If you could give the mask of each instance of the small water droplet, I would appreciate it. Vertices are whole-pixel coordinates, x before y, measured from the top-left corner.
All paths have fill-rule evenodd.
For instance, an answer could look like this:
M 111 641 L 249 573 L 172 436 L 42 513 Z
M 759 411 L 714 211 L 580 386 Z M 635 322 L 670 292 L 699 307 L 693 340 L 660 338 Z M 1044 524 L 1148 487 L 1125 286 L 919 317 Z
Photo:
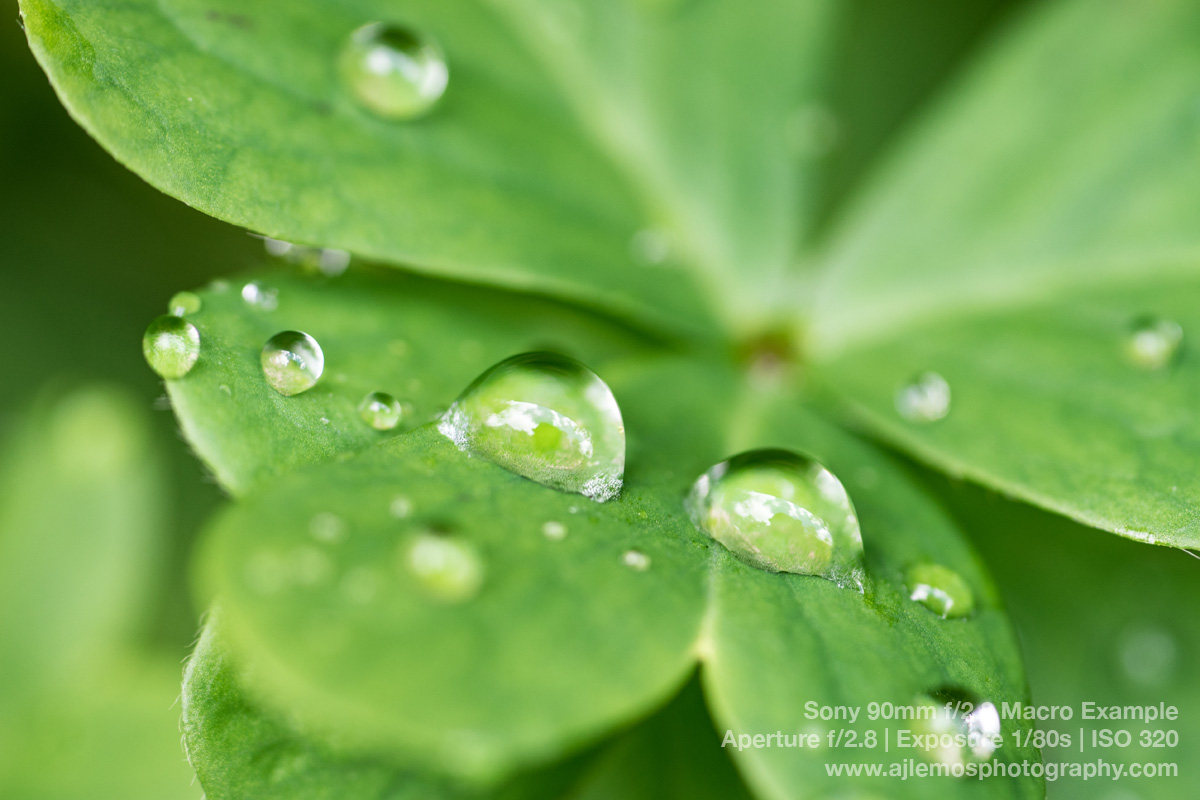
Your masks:
M 417 580 L 424 592 L 435 599 L 450 602 L 461 602 L 476 596 L 484 580 L 484 565 L 476 550 L 468 543 L 454 537 L 430 533 L 424 533 L 413 537 L 401 547 L 401 563 L 404 570 Z
M 1126 356 L 1135 366 L 1148 370 L 1158 370 L 1167 367 L 1176 359 L 1181 348 L 1183 337 L 1183 328 L 1172 320 L 1146 315 L 1135 319 L 1131 326 L 1125 345 Z
M 990 759 L 997 748 L 996 741 L 1001 732 L 1000 714 L 992 702 L 976 702 L 966 694 L 958 691 L 943 691 L 928 695 L 919 695 L 913 704 L 917 711 L 917 718 L 912 725 L 914 733 L 925 734 L 929 743 L 937 743 L 934 747 L 921 750 L 922 754 L 935 763 L 961 765 L 971 761 L 981 762 Z
M 337 515 L 330 512 L 322 512 L 313 516 L 310 521 L 309 528 L 310 533 L 316 541 L 328 544 L 336 544 L 345 540 L 349 533 L 349 527 L 345 520 Z
M 171 315 L 182 317 L 186 315 L 198 313 L 202 306 L 202 301 L 200 297 L 193 292 L 185 291 L 181 291 L 172 296 L 168 302 L 168 310 Z
M 397 496 L 391 502 L 389 508 L 390 514 L 397 518 L 406 518 L 411 515 L 414 508 L 413 502 L 407 497 L 401 496 Z
M 565 538 L 567 533 L 566 527 L 563 523 L 556 521 L 546 521 L 542 527 L 542 533 L 548 539 L 557 541 Z
M 648 265 L 659 265 L 666 261 L 670 254 L 670 241 L 666 233 L 660 230 L 652 228 L 646 228 L 636 231 L 630 241 L 630 251 L 636 261 Z
M 696 481 L 684 505 L 695 525 L 730 550 L 741 561 L 767 571 L 814 575 L 863 590 L 865 585 L 861 531 L 852 503 L 840 481 L 822 465 L 809 457 L 788 451 L 771 449 L 746 452 L 713 467 Z
M 624 552 L 622 556 L 622 563 L 626 566 L 638 572 L 645 572 L 651 567 L 651 557 L 640 551 L 635 549 L 631 549 Z
M 968 616 L 974 611 L 974 595 L 970 588 L 958 573 L 942 565 L 926 563 L 916 565 L 909 569 L 906 576 L 906 584 L 911 599 L 920 603 L 934 613 L 943 618 L 960 618 Z
M 230 284 L 228 280 L 222 279 L 215 279 L 208 284 L 209 291 L 215 294 L 225 294 L 231 289 Z
M 951 394 L 950 386 L 942 376 L 934 372 L 925 372 L 898 389 L 895 396 L 895 407 L 900 416 L 911 422 L 927 423 L 945 418 L 950 410 Z
M 146 361 L 157 374 L 165 379 L 178 379 L 186 375 L 193 367 L 197 361 L 200 353 L 200 335 L 195 326 L 176 315 L 165 315 L 156 319 L 148 326 L 143 339 L 143 350 Z
M 285 258 L 297 247 L 290 242 L 269 237 L 263 237 L 265 251 L 271 256 L 279 258 Z
M 556 489 L 579 493 L 601 503 L 618 495 L 624 477 L 625 437 L 620 411 L 608 386 L 594 373 L 572 359 L 549 353 L 530 353 L 506 359 L 484 373 L 464 391 L 439 422 L 439 430 L 463 450 L 482 456 L 520 475 Z
M 271 387 L 284 396 L 292 396 L 308 390 L 318 382 L 324 367 L 324 355 L 317 341 L 307 334 L 299 331 L 284 331 L 272 336 L 264 346 L 260 357 L 265 378 Z
M 232 391 L 230 387 L 226 384 L 220 384 L 218 388 L 221 392 L 227 396 L 232 396 Z
M 262 311 L 274 311 L 278 306 L 278 290 L 264 287 L 258 281 L 251 281 L 243 286 L 241 293 L 243 300 L 249 305 Z
M 448 83 L 448 69 L 441 49 L 434 41 L 412 29 L 401 25 L 374 22 L 360 27 L 351 34 L 341 53 L 339 64 L 341 77 L 358 101 L 370 111 L 382 117 L 399 120 L 413 119 L 427 113 L 442 96 Z
M 376 391 L 367 394 L 357 408 L 362 419 L 373 428 L 380 431 L 392 430 L 398 425 L 402 417 L 403 412 L 400 402 L 393 396 L 387 393 Z
M 568 507 L 568 513 L 575 514 L 579 513 L 580 509 L 577 505 L 572 505 Z
M 1118 642 L 1118 660 L 1127 677 L 1135 683 L 1147 686 L 1161 685 L 1171 679 L 1175 671 L 1178 649 L 1175 638 L 1170 632 L 1156 625 L 1148 625 L 1124 631 Z

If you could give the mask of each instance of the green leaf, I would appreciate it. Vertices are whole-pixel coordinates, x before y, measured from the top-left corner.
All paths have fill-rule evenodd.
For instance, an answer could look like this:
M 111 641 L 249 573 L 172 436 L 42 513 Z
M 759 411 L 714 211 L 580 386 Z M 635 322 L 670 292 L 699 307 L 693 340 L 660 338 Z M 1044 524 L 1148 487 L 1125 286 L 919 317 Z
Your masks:
M 687 798 L 691 800 L 750 800 L 751 796 L 731 762 L 727 752 L 720 749 L 720 741 L 712 727 L 699 681 L 693 678 L 667 706 L 605 746 L 592 768 L 578 783 L 575 791 L 569 795 L 574 800 L 658 800 L 662 798 Z
M 201 332 L 201 355 L 195 367 L 184 379 L 167 382 L 168 393 L 189 441 L 225 487 L 239 494 L 271 477 L 362 448 L 433 419 L 485 368 L 515 353 L 550 347 L 591 363 L 647 351 L 649 340 L 618 326 L 541 300 L 450 285 L 395 273 L 357 269 L 328 282 L 280 270 L 257 275 L 263 290 L 278 303 L 275 311 L 243 302 L 240 292 L 223 281 L 201 292 L 202 309 L 188 318 Z M 314 335 L 325 353 L 325 373 L 316 387 L 296 397 L 284 397 L 270 388 L 262 377 L 261 348 L 274 333 L 292 328 Z M 390 392 L 405 404 L 405 417 L 394 433 L 379 433 L 363 422 L 357 409 L 367 392 Z
M 711 659 L 713 691 L 724 721 L 788 715 L 788 726 L 800 724 L 803 698 L 820 696 L 828 672 L 815 669 L 795 683 L 795 663 L 803 658 L 771 643 L 785 640 L 803 656 L 834 630 L 844 635 L 849 620 L 864 631 L 846 638 L 836 666 L 914 693 L 950 684 L 988 697 L 1023 695 L 1015 649 L 985 578 L 952 529 L 886 462 L 804 413 L 790 383 L 758 377 L 747 383 L 718 355 L 671 356 L 644 344 L 593 363 L 620 402 L 628 438 L 626 486 L 620 499 L 597 505 L 577 495 L 553 492 L 479 458 L 467 457 L 430 425 L 384 438 L 356 455 L 347 455 L 362 443 L 344 441 L 343 456 L 261 483 L 209 530 L 201 556 L 203 597 L 219 596 L 231 645 L 245 670 L 245 690 L 265 711 L 294 720 L 306 737 L 485 782 L 559 757 L 644 714 L 678 689 L 697 662 Z M 867 465 L 885 488 L 862 488 L 867 545 L 878 586 L 870 602 L 821 578 L 768 575 L 736 563 L 719 545 L 697 532 L 683 513 L 682 500 L 696 476 L 737 449 L 757 445 L 791 446 L 816 452 L 846 476 Z M 193 373 L 172 385 L 174 394 L 189 386 L 191 404 L 176 403 L 186 427 L 209 428 L 249 458 L 266 459 L 267 449 L 237 444 L 239 436 L 277 439 L 281 453 L 298 430 L 288 416 L 291 404 L 311 396 L 306 425 L 319 426 L 346 399 L 333 392 L 271 400 L 271 410 L 250 427 L 188 420 L 189 412 L 223 399 L 217 375 L 200 381 L 204 355 Z M 304 328 L 319 313 L 329 341 L 378 317 L 404 319 L 396 302 L 419 307 L 419 296 L 388 292 L 389 281 L 361 274 L 357 282 L 328 282 L 318 303 L 301 303 L 287 324 Z M 452 603 L 428 593 L 401 561 L 413 536 L 432 530 L 470 544 L 483 563 L 482 588 L 477 597 Z M 265 312 L 205 295 L 204 310 L 195 316 L 205 342 L 221 339 L 228 355 L 213 359 L 214 370 L 244 375 L 233 397 L 276 397 L 257 373 L 256 348 L 242 348 L 239 327 L 258 314 L 284 314 L 286 303 L 311 291 L 300 278 L 280 287 L 278 312 Z M 937 558 L 957 568 L 979 592 L 981 613 L 969 622 L 944 622 L 901 597 L 900 578 L 914 558 Z M 472 313 L 429 305 L 425 327 L 413 327 L 409 357 L 438 363 Z M 766 792 L 814 781 L 817 764 L 760 766 L 747 754 L 756 783 Z M 755 661 L 759 673 L 788 683 L 780 705 L 745 683 L 750 673 L 724 664 Z M 827 626 L 798 626 L 797 595 L 830 610 Z M 393 367 L 363 355 L 354 371 L 364 389 Z M 473 314 L 479 337 L 502 347 L 504 321 Z M 858 705 L 882 699 L 863 682 L 829 695 Z M 650 568 L 642 573 L 623 564 L 624 553 L 635 548 L 650 557 Z M 864 666 L 841 664 L 864 649 L 889 654 Z M 546 522 L 562 523 L 568 534 L 556 541 L 542 533 Z M 334 375 L 357 348 L 345 347 L 326 369 Z
M 1200 583 L 1196 579 L 1196 562 L 1181 553 L 1143 547 L 1111 537 L 1100 537 L 1072 522 L 998 498 L 969 485 L 947 485 L 941 478 L 934 482 L 974 540 L 992 568 L 1021 639 L 1035 705 L 1071 707 L 1072 720 L 1039 722 L 1039 729 L 1070 735 L 1072 748 L 1077 751 L 1080 733 L 1091 752 L 1094 731 L 1127 727 L 1134 734 L 1130 747 L 1103 748 L 1102 758 L 1113 765 L 1179 762 L 1179 776 L 1139 780 L 1138 792 L 1143 796 L 1172 800 L 1190 798 L 1195 789 L 1183 770 L 1200 736 L 1200 688 L 1194 678 L 1200 668 L 1200 618 L 1184 611 L 1200 604 Z M 1082 707 L 1086 701 L 1101 706 L 1176 706 L 1178 719 L 1145 723 L 1083 718 Z M 1053 796 L 1065 800 L 1089 800 L 1095 796 L 1095 781 L 1066 776 L 1054 783 Z M 1180 748 L 1155 747 L 1157 731 L 1175 730 Z
M 178 693 L 177 663 L 171 656 L 146 649 L 139 640 L 144 636 L 152 565 L 160 558 L 165 506 L 159 454 L 152 448 L 146 416 L 124 390 L 98 385 L 69 390 L 47 389 L 20 423 L 0 456 L 0 709 L 0 796 L 14 800 L 69 800 L 83 796 L 168 799 L 197 797 L 177 745 L 177 713 L 170 708 Z
M 500 791 L 480 793 L 418 772 L 407 771 L 384 761 L 340 754 L 322 742 L 306 739 L 288 726 L 285 721 L 263 712 L 247 699 L 239 684 L 237 669 L 220 637 L 219 611 L 211 613 L 185 672 L 183 692 L 183 733 L 189 759 L 209 800 L 252 797 L 258 800 L 327 800 L 350 797 L 356 800 L 427 800 L 481 800 L 485 797 L 501 800 L 529 800 L 558 797 L 579 768 L 571 761 L 534 775 L 522 777 Z
M 1193 330 L 1191 267 L 1200 251 L 1196 230 L 1196 113 L 1199 14 L 1195 5 L 1171 0 L 1147 8 L 1119 0 L 1040 6 L 985 59 L 900 153 L 844 225 L 829 254 L 827 282 L 813 322 L 812 339 L 823 379 L 870 430 L 951 474 L 964 476 L 1092 525 L 1145 541 L 1193 547 L 1200 543 L 1195 514 L 1200 485 L 1189 478 L 1196 430 L 1190 419 L 1194 364 L 1188 353 L 1172 370 L 1138 370 L 1121 352 L 1139 315 L 1163 315 Z M 899 388 L 928 371 L 948 380 L 952 398 L 948 418 L 924 426 L 902 420 L 892 405 Z
M 703 676 L 708 697 L 720 726 L 734 734 L 818 733 L 820 747 L 747 749 L 733 754 L 760 797 L 801 797 L 805 786 L 854 784 L 893 797 L 1042 797 L 1041 780 L 993 778 L 968 788 L 889 778 L 829 778 L 826 765 L 858 762 L 894 765 L 923 753 L 897 746 L 897 729 L 914 727 L 912 722 L 864 719 L 872 703 L 911 706 L 919 695 L 950 687 L 1000 708 L 1002 702 L 1028 701 L 1016 642 L 989 576 L 954 524 L 890 463 L 869 448 L 790 404 L 767 400 L 755 415 L 759 431 L 748 433 L 750 445 L 794 448 L 814 455 L 845 481 L 860 519 L 871 582 L 867 598 L 829 582 L 802 576 L 765 573 L 728 558 L 713 558 L 710 616 Z M 965 620 L 943 620 L 908 598 L 903 573 L 914 564 L 931 562 L 947 566 L 962 576 L 975 593 L 976 613 Z M 1035 749 L 1014 747 L 1010 734 L 1031 729 L 1028 722 L 1004 720 L 1005 744 L 994 757 L 1004 763 L 1040 760 Z M 829 730 L 856 729 L 860 746 L 869 730 L 878 737 L 875 749 L 829 748 Z M 810 717 L 810 705 L 861 709 L 858 725 Z M 883 746 L 885 728 L 891 738 L 890 754 Z
M 21 10 L 32 48 L 73 116 L 121 161 L 159 188 L 208 213 L 276 237 L 345 249 L 426 272 L 555 294 L 663 327 L 701 332 L 706 319 L 705 300 L 745 308 L 748 298 L 773 298 L 795 249 L 807 193 L 788 141 L 788 115 L 817 92 L 819 56 L 831 4 L 822 0 L 793 3 L 763 0 L 748 14 L 723 3 L 685 4 L 674 10 L 638 2 L 575 5 L 582 28 L 572 33 L 561 9 L 510 8 L 476 0 L 448 6 L 428 0 L 388 3 L 373 0 L 309 7 L 302 4 L 127 0 L 97 4 L 80 0 L 24 0 Z M 352 29 L 380 18 L 409 24 L 442 43 L 451 76 L 446 95 L 428 117 L 410 122 L 383 121 L 358 105 L 337 77 L 337 55 Z M 674 267 L 656 264 L 664 257 L 658 238 L 640 264 L 637 234 L 659 227 L 676 237 Z M 745 270 L 772 280 L 745 280 Z M 677 146 L 682 131 L 693 145 Z
M 335 732 L 359 747 L 389 751 L 468 778 L 490 779 L 518 764 L 538 763 L 591 738 L 666 696 L 685 679 L 704 606 L 702 564 L 688 553 L 699 546 L 698 536 L 673 508 L 645 490 L 630 490 L 622 503 L 596 504 L 576 495 L 557 493 L 461 452 L 431 426 L 374 447 L 353 460 L 321 466 L 276 482 L 224 515 L 209 534 L 204 585 L 220 597 L 231 635 L 253 673 L 251 689 L 303 721 L 308 731 Z M 403 567 L 403 553 L 414 536 L 431 529 L 448 531 L 480 552 L 485 577 L 479 597 L 458 605 L 436 602 Z M 321 545 L 307 533 L 317 514 L 337 514 L 348 530 L 341 545 Z M 623 565 L 623 552 L 635 547 L 653 559 L 653 576 Z M 552 542 L 541 531 L 550 520 L 567 526 L 566 539 Z M 389 511 L 398 495 L 412 503 L 412 513 L 399 520 Z
M 163 483 L 159 473 L 158 454 L 151 450 L 147 424 L 130 395 L 112 387 L 95 386 L 69 391 L 48 391 L 39 398 L 38 407 L 7 443 L 0 468 L 0 646 L 0 695 L 18 695 L 76 680 L 91 661 L 118 648 L 137 634 L 147 596 L 149 568 L 160 551 Z

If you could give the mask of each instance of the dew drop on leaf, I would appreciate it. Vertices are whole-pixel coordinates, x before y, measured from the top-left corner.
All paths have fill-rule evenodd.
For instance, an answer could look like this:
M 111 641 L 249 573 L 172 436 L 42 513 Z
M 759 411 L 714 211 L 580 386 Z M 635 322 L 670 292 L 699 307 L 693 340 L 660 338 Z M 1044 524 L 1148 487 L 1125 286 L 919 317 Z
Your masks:
M 305 333 L 297 331 L 284 331 L 272 336 L 264 346 L 260 357 L 264 375 L 269 385 L 282 395 L 291 396 L 307 391 L 317 383 L 323 372 L 324 358 L 321 348 L 314 338 Z
M 373 22 L 357 29 L 349 37 L 340 55 L 339 68 L 342 79 L 359 103 L 378 116 L 398 120 L 412 119 L 427 113 L 443 94 L 448 82 L 448 70 L 441 48 L 429 38 L 410 28 L 401 25 Z
M 549 353 L 530 353 L 509 358 L 488 370 L 466 389 L 443 416 L 438 429 L 462 450 L 481 456 L 520 475 L 553 488 L 582 494 L 601 503 L 618 495 L 622 484 L 625 458 L 625 434 L 620 411 L 609 387 L 594 373 L 571 358 Z
M 433 533 L 423 533 L 413 537 L 401 546 L 400 560 L 403 571 L 416 580 L 422 591 L 434 599 L 446 602 L 462 602 L 474 597 L 482 586 L 484 575 L 483 561 L 475 549 L 470 544 L 455 537 Z
M 200 352 L 200 335 L 195 326 L 178 316 L 168 314 L 157 318 L 148 326 L 143 339 L 143 351 L 147 362 L 158 375 L 165 379 L 178 379 L 186 375 L 197 362 Z
M 357 408 L 362 419 L 373 428 L 380 431 L 393 430 L 399 423 L 403 413 L 400 402 L 393 396 L 387 393 L 376 391 L 367 394 Z
M 813 575 L 830 579 L 842 587 L 865 588 L 861 530 L 852 503 L 841 482 L 827 469 L 811 458 L 785 450 L 770 449 L 745 452 L 713 467 L 696 481 L 684 504 L 695 526 L 728 548 L 740 561 L 767 571 Z
M 202 302 L 200 296 L 188 291 L 181 291 L 172 296 L 168 303 L 168 310 L 170 314 L 179 317 L 197 313 L 202 307 Z
M 960 618 L 968 616 L 974 611 L 974 595 L 970 588 L 958 573 L 944 566 L 930 563 L 917 564 L 908 570 L 905 583 L 911 599 L 920 603 L 934 613 L 943 618 Z
M 645 572 L 651 567 L 651 560 L 649 556 L 639 550 L 631 549 L 623 553 L 622 558 L 622 563 L 627 567 L 639 572 Z
M 544 523 L 542 527 L 542 533 L 548 539 L 557 541 L 565 538 L 567 533 L 566 527 L 563 523 L 551 520 Z
M 258 281 L 251 281 L 243 286 L 241 293 L 243 300 L 250 306 L 263 311 L 274 311 L 278 306 L 278 290 L 264 287 Z
M 913 733 L 937 737 L 938 747 L 921 749 L 922 754 L 933 762 L 952 766 L 987 761 L 996 750 L 995 738 L 1002 732 L 1000 714 L 994 704 L 986 701 L 977 702 L 961 692 L 937 692 L 918 696 L 914 702 L 915 712 L 912 728 Z
M 909 422 L 928 423 L 942 419 L 949 413 L 951 398 L 950 386 L 942 376 L 934 372 L 925 372 L 899 388 L 895 396 L 895 407 L 900 416 Z
M 1174 321 L 1153 316 L 1141 316 L 1132 322 L 1125 346 L 1126 357 L 1136 366 L 1148 370 L 1162 369 L 1174 362 L 1181 348 L 1183 337 L 1182 327 Z

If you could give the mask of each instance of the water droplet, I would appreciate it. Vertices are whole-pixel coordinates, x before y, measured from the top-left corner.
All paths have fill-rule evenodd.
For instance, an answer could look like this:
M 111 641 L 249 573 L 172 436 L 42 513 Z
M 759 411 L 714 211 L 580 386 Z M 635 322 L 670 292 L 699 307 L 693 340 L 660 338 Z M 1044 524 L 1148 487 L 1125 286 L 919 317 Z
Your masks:
M 916 565 L 909 569 L 906 576 L 906 584 L 911 599 L 920 603 L 934 613 L 943 618 L 960 618 L 968 616 L 974 611 L 974 596 L 970 588 L 959 574 L 948 568 L 937 564 L 927 563 Z
M 318 382 L 324 367 L 324 355 L 317 341 L 307 334 L 299 331 L 284 331 L 275 335 L 264 345 L 261 356 L 262 369 L 269 385 L 282 395 L 291 396 L 307 391 Z
M 201 310 L 202 305 L 202 301 L 200 297 L 194 293 L 186 291 L 181 291 L 172 296 L 168 303 L 168 310 L 171 315 L 182 317 L 189 314 L 194 314 Z
M 622 563 L 626 566 L 638 572 L 645 572 L 651 567 L 651 557 L 640 551 L 635 549 L 631 549 L 624 552 L 622 556 Z
M 579 493 L 601 503 L 618 495 L 624 477 L 625 435 L 620 411 L 608 386 L 594 373 L 572 359 L 549 353 L 530 353 L 509 358 L 488 370 L 467 388 L 440 420 L 439 430 L 462 449 L 488 459 L 520 475 L 553 488 Z
M 391 502 L 389 508 L 391 515 L 397 518 L 406 518 L 411 515 L 414 508 L 413 502 L 409 498 L 402 496 L 397 496 Z
M 481 587 L 484 576 L 484 568 L 482 560 L 475 549 L 468 543 L 453 537 L 431 533 L 423 533 L 412 538 L 401 547 L 401 561 L 403 569 L 418 581 L 423 591 L 435 599 L 450 602 L 462 602 L 476 595 Z
M 258 281 L 251 281 L 243 286 L 241 293 L 243 300 L 252 307 L 265 311 L 274 311 L 278 306 L 278 289 L 264 288 Z
M 351 254 L 347 251 L 339 249 L 327 248 L 320 250 L 317 256 L 317 269 L 324 275 L 328 277 L 335 277 L 344 273 L 348 268 L 351 262 Z
M 164 379 L 178 379 L 186 375 L 197 362 L 200 352 L 200 335 L 195 326 L 176 315 L 165 315 L 156 319 L 148 326 L 143 339 L 143 350 L 146 360 L 153 370 Z
M 1134 365 L 1143 369 L 1154 370 L 1162 369 L 1170 365 L 1176 358 L 1181 348 L 1183 337 L 1182 327 L 1174 321 L 1153 316 L 1142 316 L 1133 321 L 1125 346 L 1126 356 Z
M 1118 659 L 1122 668 L 1129 679 L 1135 683 L 1147 686 L 1161 685 L 1171 679 L 1175 671 L 1178 650 L 1174 636 L 1168 631 L 1156 625 L 1148 625 L 1129 630 L 1123 633 L 1118 642 Z
M 375 114 L 391 119 L 406 120 L 418 117 L 429 111 L 443 94 L 448 83 L 448 69 L 440 47 L 430 39 L 405 26 L 375 22 L 360 27 L 352 33 L 342 51 L 339 64 L 342 78 L 360 103 Z
M 636 232 L 630 240 L 630 249 L 634 259 L 641 263 L 649 265 L 658 265 L 664 263 L 670 254 L 670 241 L 667 235 L 661 230 L 650 228 L 645 228 Z
M 992 702 L 976 702 L 964 693 L 956 691 L 944 691 L 917 697 L 914 703 L 918 716 L 912 723 L 913 732 L 926 735 L 926 742 L 937 743 L 930 749 L 921 749 L 922 753 L 933 762 L 950 765 L 962 765 L 970 761 L 987 761 L 997 749 L 996 740 L 1001 732 L 1001 719 L 997 709 Z
M 565 538 L 567 533 L 566 527 L 563 523 L 556 521 L 546 521 L 542 527 L 542 533 L 548 539 L 557 541 Z
M 265 249 L 270 256 L 280 258 L 284 258 L 294 251 L 296 246 L 287 241 L 264 236 L 263 240 Z
M 309 532 L 316 541 L 328 544 L 336 544 L 345 540 L 349 533 L 349 527 L 343 519 L 335 514 L 328 512 L 317 513 L 310 521 Z
M 228 292 L 230 288 L 230 284 L 228 280 L 222 279 L 215 279 L 208 284 L 209 291 L 215 294 L 223 294 Z
M 949 412 L 951 397 L 950 386 L 942 376 L 934 372 L 925 372 L 897 390 L 895 397 L 895 407 L 900 416 L 911 422 L 924 423 L 933 422 L 944 418 Z
M 400 422 L 403 412 L 400 402 L 390 394 L 376 391 L 367 394 L 358 406 L 358 410 L 361 417 L 368 425 L 377 430 L 384 431 L 394 429 Z
M 838 479 L 814 459 L 788 451 L 771 449 L 746 452 L 713 467 L 696 481 L 685 503 L 693 524 L 729 549 L 741 561 L 764 570 L 821 576 L 842 585 L 864 589 L 863 547 L 859 523 L 849 496 Z

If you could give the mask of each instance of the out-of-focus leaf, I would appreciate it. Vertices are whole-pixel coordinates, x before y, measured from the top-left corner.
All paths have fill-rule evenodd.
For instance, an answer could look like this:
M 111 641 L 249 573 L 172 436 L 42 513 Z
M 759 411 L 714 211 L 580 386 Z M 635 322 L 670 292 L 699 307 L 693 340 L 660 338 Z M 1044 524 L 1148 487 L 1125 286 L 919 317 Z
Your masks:
M 621 734 L 602 751 L 595 764 L 566 797 L 572 800 L 659 800 L 663 798 L 687 798 L 691 800 L 750 800 L 750 796 L 712 727 L 699 681 L 692 679 L 668 705 L 626 733 Z
M 557 798 L 579 767 L 571 761 L 534 775 L 524 776 L 498 791 L 480 793 L 444 780 L 405 770 L 381 760 L 341 755 L 323 743 L 304 738 L 280 719 L 263 712 L 247 699 L 238 682 L 237 670 L 220 638 L 219 612 L 212 613 L 185 672 L 183 692 L 183 732 L 188 755 L 209 800 L 252 798 L 256 800 L 444 800 L 529 800 Z
M 737 734 L 818 734 L 818 748 L 753 748 L 733 753 L 760 798 L 823 797 L 828 787 L 865 789 L 890 798 L 1041 798 L 1041 780 L 1000 778 L 960 782 L 854 776 L 828 777 L 827 764 L 879 763 L 886 769 L 910 758 L 924 759 L 922 751 L 897 746 L 896 729 L 913 727 L 912 722 L 864 719 L 871 703 L 911 707 L 920 696 L 951 688 L 966 693 L 975 703 L 1028 701 L 1017 645 L 989 577 L 953 522 L 886 458 L 792 404 L 767 401 L 756 409 L 756 425 L 744 433 L 746 444 L 796 449 L 814 455 L 844 480 L 861 523 L 871 583 L 866 597 L 821 578 L 763 572 L 728 558 L 713 558 L 709 628 L 700 652 L 708 654 L 702 677 L 719 726 Z M 914 564 L 931 562 L 947 566 L 962 576 L 975 595 L 976 613 L 967 619 L 944 620 L 908 598 L 903 575 Z M 1031 729 L 1028 721 L 1004 720 L 1005 744 L 994 757 L 1005 763 L 1039 760 L 1034 749 L 1013 747 L 1010 733 Z M 859 708 L 864 716 L 855 722 L 814 720 L 807 705 Z M 858 749 L 829 747 L 829 730 L 856 729 Z M 876 747 L 866 747 L 868 730 L 876 734 Z M 892 747 L 884 750 L 884 728 L 889 730 Z
M 157 539 L 163 518 L 161 477 L 149 441 L 146 422 L 127 393 L 108 387 L 93 387 L 62 393 L 44 392 L 37 411 L 10 435 L 0 470 L 0 650 L 0 695 L 28 693 L 35 686 L 55 686 L 85 671 L 97 656 L 120 647 L 143 622 L 149 586 L 148 570 L 160 549 Z
M 0 795 L 7 800 L 70 800 L 84 796 L 156 800 L 197 797 L 177 740 L 177 712 L 170 707 L 178 694 L 178 666 L 170 657 L 144 650 L 134 641 L 145 628 L 151 565 L 155 564 L 163 521 L 163 487 L 156 453 L 150 446 L 147 421 L 125 393 L 107 386 L 43 393 L 37 410 L 12 434 L 4 453 L 0 494 L 0 724 Z
M 1200 354 L 1190 343 L 1188 331 L 1200 331 L 1200 283 L 1179 278 L 1114 289 L 1081 291 L 1012 311 L 930 324 L 893 341 L 854 351 L 825 367 L 825 378 L 851 399 L 862 420 L 889 440 L 953 474 L 965 476 L 1089 524 L 1141 541 L 1185 547 L 1200 547 L 1200 481 L 1192 468 L 1200 449 L 1200 426 L 1192 410 L 1200 387 Z M 1146 369 L 1128 354 L 1136 325 L 1146 311 L 1182 325 L 1185 337 L 1177 358 L 1161 369 Z M 949 383 L 951 398 L 948 416 L 928 424 L 908 422 L 893 407 L 898 389 L 925 371 L 935 371 Z
M 201 357 L 185 378 L 166 384 L 187 439 L 226 487 L 236 493 L 302 465 L 367 447 L 391 434 L 373 430 L 359 417 L 358 406 L 368 392 L 386 391 L 405 403 L 405 416 L 395 433 L 423 424 L 442 412 L 475 377 L 499 360 L 524 351 L 553 348 L 590 363 L 644 350 L 648 340 L 611 323 L 541 300 L 455 286 L 415 277 L 355 269 L 333 280 L 302 276 L 283 270 L 257 275 L 266 304 L 245 303 L 238 289 L 223 282 L 199 293 L 203 308 L 188 318 L 201 332 Z M 277 331 L 297 329 L 316 337 L 325 354 L 324 374 L 315 388 L 295 397 L 282 397 L 265 382 L 261 364 L 261 348 Z
M 1197 448 L 1191 416 L 1195 363 L 1187 353 L 1172 369 L 1138 369 L 1124 353 L 1138 317 L 1161 314 L 1193 330 L 1194 267 L 1200 248 L 1196 230 L 1198 169 L 1195 152 L 1200 135 L 1194 100 L 1200 90 L 1200 13 L 1194 4 L 1169 0 L 1148 5 L 1116 0 L 1095 3 L 1072 0 L 1038 9 L 993 51 L 910 142 L 844 225 L 829 257 L 827 280 L 811 337 L 826 380 L 872 430 L 930 463 L 1093 525 L 1146 541 L 1192 546 L 1200 543 L 1195 512 L 1200 486 L 1188 478 Z M 919 425 L 902 419 L 893 406 L 898 389 L 927 371 L 948 379 L 952 399 L 946 419 Z
M 1098 757 L 1115 766 L 1177 763 L 1179 776 L 1120 780 L 1120 784 L 1144 797 L 1168 800 L 1191 798 L 1196 790 L 1187 766 L 1195 762 L 1200 733 L 1200 690 L 1194 678 L 1200 668 L 1200 619 L 1186 611 L 1200 604 L 1199 563 L 1181 553 L 1143 547 L 1109 537 L 1099 537 L 1075 523 L 1006 501 L 975 488 L 933 479 L 932 483 L 948 501 L 992 568 L 1021 639 L 1034 705 L 1071 707 L 1072 720 L 1039 722 L 1039 728 L 1071 736 L 1070 747 L 1058 739 L 1043 751 L 1046 762 L 1071 763 Z M 1176 706 L 1178 719 L 1149 722 L 1083 718 L 1083 703 L 1099 706 Z M 1092 800 L 1098 781 L 1064 776 L 1051 785 L 1050 796 L 1058 800 Z M 1130 747 L 1093 748 L 1092 735 L 1101 729 L 1131 731 Z M 1166 732 L 1174 730 L 1178 737 L 1176 746 L 1164 746 L 1175 739 Z M 1078 738 L 1082 733 L 1085 755 L 1081 758 Z

